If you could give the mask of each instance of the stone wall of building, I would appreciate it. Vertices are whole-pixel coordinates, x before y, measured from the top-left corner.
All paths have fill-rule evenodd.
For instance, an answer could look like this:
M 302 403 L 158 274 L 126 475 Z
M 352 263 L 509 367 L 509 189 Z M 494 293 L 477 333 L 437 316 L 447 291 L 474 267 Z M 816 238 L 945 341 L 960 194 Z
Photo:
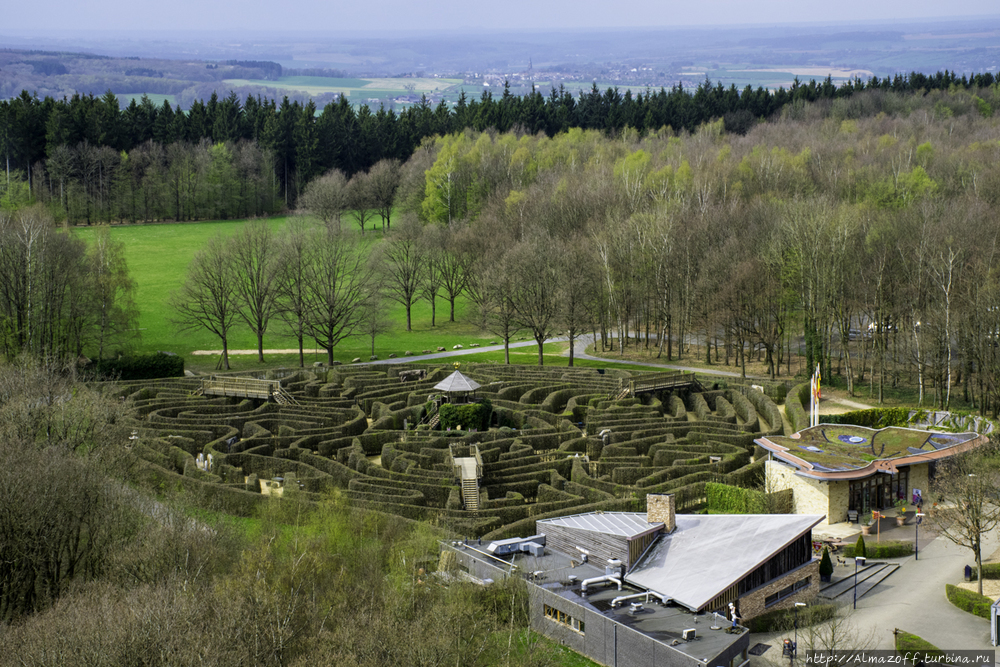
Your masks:
M 744 619 L 749 619 L 768 611 L 791 608 L 795 602 L 807 602 L 817 596 L 819 591 L 819 560 L 814 560 L 755 590 L 740 598 L 739 605 L 740 613 Z M 808 577 L 810 578 L 809 585 L 790 596 L 769 607 L 765 607 L 766 598 L 791 585 Z
M 770 491 L 793 489 L 793 513 L 823 515 L 827 517 L 826 523 L 846 520 L 847 487 L 843 491 L 843 508 L 837 507 L 838 515 L 832 512 L 830 494 L 832 484 L 795 475 L 796 470 L 791 466 L 772 459 L 765 462 L 766 488 Z M 840 491 L 835 494 L 840 503 Z

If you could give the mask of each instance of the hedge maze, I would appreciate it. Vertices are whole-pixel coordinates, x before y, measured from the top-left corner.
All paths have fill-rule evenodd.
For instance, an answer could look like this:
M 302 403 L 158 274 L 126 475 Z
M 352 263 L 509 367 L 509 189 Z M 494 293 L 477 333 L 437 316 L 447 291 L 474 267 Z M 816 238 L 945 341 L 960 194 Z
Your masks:
M 643 511 L 647 492 L 675 492 L 679 511 L 695 511 L 705 506 L 705 483 L 719 482 L 744 486 L 760 485 L 762 461 L 753 464 L 754 437 L 782 432 L 781 416 L 774 402 L 760 391 L 733 384 L 700 391 L 681 389 L 617 399 L 630 377 L 629 372 L 471 364 L 461 370 L 482 385 L 476 398 L 489 400 L 488 429 L 440 430 L 436 385 L 454 369 L 439 367 L 420 377 L 411 366 L 375 367 L 358 366 L 270 373 L 295 400 L 293 404 L 200 395 L 198 378 L 179 378 L 121 383 L 121 394 L 134 404 L 134 437 L 128 444 L 137 455 L 140 479 L 164 492 L 185 491 L 206 507 L 245 516 L 274 492 L 317 503 L 330 494 L 344 494 L 354 505 L 413 519 L 427 520 L 461 535 L 495 538 L 531 532 L 538 518 L 590 511 Z M 478 508 L 466 510 L 451 458 L 472 456 L 477 444 L 482 461 Z M 199 453 L 212 456 L 211 472 L 200 470 L 194 461 Z M 480 425 L 486 409 L 470 411 Z

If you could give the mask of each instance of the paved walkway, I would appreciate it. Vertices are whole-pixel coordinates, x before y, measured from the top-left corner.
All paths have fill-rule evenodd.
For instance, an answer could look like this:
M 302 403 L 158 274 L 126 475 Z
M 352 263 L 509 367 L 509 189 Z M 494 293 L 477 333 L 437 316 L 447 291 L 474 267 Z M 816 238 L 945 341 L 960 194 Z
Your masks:
M 936 537 L 925 545 L 922 533 L 918 560 L 913 557 L 888 560 L 901 564 L 897 571 L 858 600 L 856 612 L 847 607 L 851 635 L 863 640 L 871 635 L 871 648 L 890 649 L 894 647 L 893 629 L 897 628 L 917 635 L 944 650 L 969 649 L 992 649 L 989 621 L 960 610 L 945 598 L 945 585 L 963 582 L 964 565 L 974 563 L 971 550 L 957 546 L 943 537 Z M 764 657 L 773 662 L 781 658 L 781 643 L 790 633 L 752 635 L 751 644 L 759 642 L 773 645 Z M 984 539 L 984 557 L 1000 547 L 1000 532 L 994 531 Z M 853 576 L 853 566 L 836 565 L 834 578 Z M 805 634 L 799 630 L 800 651 L 806 650 Z M 852 596 L 847 593 L 843 597 L 848 600 Z
M 688 367 L 675 364 L 663 364 L 598 357 L 586 354 L 586 347 L 593 342 L 594 334 L 587 334 L 577 338 L 574 344 L 574 358 L 600 362 L 658 368 L 690 372 L 706 375 L 714 375 L 732 377 L 741 377 L 740 373 L 722 370 Z M 391 365 L 414 362 L 439 360 L 484 352 L 496 352 L 505 350 L 503 344 L 458 350 L 452 350 L 423 355 L 417 355 L 392 359 L 385 359 L 369 362 L 362 362 L 353 365 L 369 364 L 374 365 Z M 536 341 L 524 341 L 509 344 L 510 349 L 537 346 Z M 546 343 L 565 342 L 567 337 L 556 337 L 545 340 Z M 569 356 L 568 348 L 562 356 Z
M 716 369 L 709 369 L 683 366 L 678 364 L 663 364 L 650 362 L 619 359 L 611 357 L 599 357 L 586 354 L 586 348 L 594 342 L 594 334 L 586 334 L 577 338 L 574 343 L 574 358 L 610 363 L 651 367 L 710 375 L 733 377 L 741 377 L 741 373 Z M 569 356 L 568 349 L 562 356 Z M 748 375 L 748 379 L 752 377 Z

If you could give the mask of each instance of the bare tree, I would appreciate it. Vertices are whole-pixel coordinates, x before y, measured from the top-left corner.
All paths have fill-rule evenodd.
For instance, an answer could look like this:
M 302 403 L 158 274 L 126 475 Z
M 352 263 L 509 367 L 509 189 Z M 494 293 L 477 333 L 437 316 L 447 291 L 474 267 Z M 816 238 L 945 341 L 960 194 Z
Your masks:
M 505 364 L 510 365 L 509 346 L 511 338 L 522 329 L 513 303 L 513 293 L 515 279 L 509 270 L 507 258 L 501 255 L 483 258 L 473 269 L 469 282 L 470 297 L 478 308 L 479 322 L 481 328 L 502 338 L 504 344 Z
M 308 314 L 307 293 L 308 287 L 307 283 L 310 235 L 308 229 L 299 221 L 291 221 L 278 239 L 278 249 L 277 270 L 275 276 L 275 285 L 277 296 L 275 304 L 276 312 L 296 338 L 298 345 L 300 367 L 304 367 L 304 337 Z
M 94 340 L 97 347 L 97 359 L 104 358 L 106 346 L 126 344 L 139 337 L 137 327 L 139 314 L 134 299 L 135 283 L 130 277 L 124 255 L 124 244 L 120 241 L 113 241 L 106 227 L 97 230 L 88 252 L 91 286 L 91 309 L 94 325 Z
M 426 259 L 420 241 L 422 230 L 419 220 L 415 216 L 407 215 L 396 231 L 378 245 L 376 255 L 382 282 L 389 298 L 403 305 L 406 311 L 406 330 L 411 332 L 411 311 L 413 305 L 418 299 L 426 269 Z
M 391 228 L 391 217 L 401 180 L 401 165 L 398 160 L 385 158 L 376 163 L 370 170 L 368 175 L 371 198 L 375 208 L 382 219 L 383 233 L 387 228 Z
M 559 274 L 552 252 L 560 253 L 552 239 L 545 234 L 526 238 L 509 252 L 509 268 L 512 278 L 511 299 L 517 322 L 531 333 L 538 346 L 538 366 L 544 365 L 543 349 L 544 341 L 550 337 L 556 325 L 560 306 Z
M 375 210 L 375 201 L 372 194 L 371 180 L 366 172 L 359 172 L 352 177 L 347 186 L 347 208 L 353 211 L 356 221 L 362 233 L 364 233 L 366 222 L 371 219 L 377 214 Z
M 344 339 L 357 334 L 364 320 L 364 305 L 370 297 L 375 278 L 374 264 L 362 251 L 352 236 L 337 229 L 315 230 L 307 241 L 304 300 L 306 307 L 305 331 L 327 352 L 327 362 L 333 364 L 333 348 Z
M 172 320 L 182 331 L 205 329 L 218 336 L 222 344 L 221 367 L 229 369 L 228 341 L 229 335 L 238 317 L 239 296 L 236 276 L 231 255 L 226 248 L 227 238 L 221 235 L 216 235 L 210 239 L 205 248 L 197 253 L 189 268 L 187 278 L 183 286 L 170 296 L 170 304 L 174 312 Z
M 945 501 L 939 505 L 930 519 L 941 535 L 959 546 L 969 548 L 973 553 L 977 568 L 979 591 L 982 595 L 982 544 L 984 536 L 1000 524 L 1000 506 L 997 502 L 996 490 L 1000 484 L 1000 473 L 996 461 L 998 450 L 996 443 L 991 443 L 939 462 L 934 484 L 934 493 L 943 497 Z
M 349 208 L 349 200 L 348 181 L 343 172 L 338 169 L 332 169 L 308 184 L 298 200 L 299 206 L 326 223 L 339 226 L 343 212 Z
M 388 333 L 392 330 L 394 322 L 388 315 L 384 296 L 380 289 L 376 287 L 372 291 L 369 297 L 363 305 L 363 321 L 360 328 L 362 332 L 370 338 L 371 346 L 371 356 L 375 356 L 375 341 L 377 336 Z
M 268 222 L 257 220 L 244 225 L 231 241 L 229 250 L 233 267 L 236 291 L 238 296 L 238 313 L 257 338 L 258 362 L 264 362 L 263 338 L 276 307 L 278 292 L 276 278 L 278 267 L 278 248 Z

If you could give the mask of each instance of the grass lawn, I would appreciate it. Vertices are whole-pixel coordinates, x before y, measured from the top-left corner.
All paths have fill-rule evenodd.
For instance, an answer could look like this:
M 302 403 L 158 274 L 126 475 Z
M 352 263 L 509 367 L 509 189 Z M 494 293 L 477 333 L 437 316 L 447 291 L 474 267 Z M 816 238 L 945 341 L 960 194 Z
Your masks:
M 170 293 L 180 288 L 184 281 L 188 267 L 195 254 L 215 234 L 233 235 L 246 221 L 241 220 L 191 223 L 122 225 L 110 228 L 112 237 L 123 242 L 131 274 L 137 285 L 136 300 L 140 313 L 141 340 L 137 348 L 142 352 L 169 351 L 185 356 L 187 367 L 193 370 L 213 370 L 218 357 L 190 356 L 194 350 L 221 350 L 220 339 L 206 331 L 181 332 L 170 320 L 172 313 L 167 303 Z M 430 327 L 431 307 L 428 301 L 417 302 L 412 311 L 412 332 L 405 331 L 405 309 L 393 302 L 389 312 L 390 318 L 398 324 L 392 332 L 376 338 L 376 354 L 383 359 L 393 352 L 400 356 L 408 350 L 418 353 L 425 349 L 434 350 L 440 346 L 450 350 L 455 344 L 486 343 L 494 339 L 488 334 L 481 333 L 472 321 L 472 310 L 464 298 L 456 301 L 456 322 L 448 322 L 448 301 L 441 297 L 437 301 L 437 326 Z M 359 356 L 367 361 L 371 353 L 370 337 L 349 338 L 335 350 L 335 358 L 343 362 Z M 283 330 L 283 323 L 275 317 L 264 340 L 265 347 L 271 349 L 293 349 L 298 343 Z M 238 326 L 230 340 L 230 349 L 256 349 L 256 339 L 246 326 Z M 297 354 L 266 355 L 266 366 L 298 364 Z M 231 364 L 237 369 L 260 368 L 255 356 L 232 355 Z M 88 241 L 93 236 L 94 228 L 78 227 L 73 232 Z M 360 236 L 364 244 L 370 247 L 382 234 L 369 232 Z M 268 221 L 276 231 L 280 229 L 289 218 L 277 217 Z M 325 354 L 311 355 L 307 362 L 326 360 Z M 349 220 L 343 224 L 352 233 L 359 233 Z

